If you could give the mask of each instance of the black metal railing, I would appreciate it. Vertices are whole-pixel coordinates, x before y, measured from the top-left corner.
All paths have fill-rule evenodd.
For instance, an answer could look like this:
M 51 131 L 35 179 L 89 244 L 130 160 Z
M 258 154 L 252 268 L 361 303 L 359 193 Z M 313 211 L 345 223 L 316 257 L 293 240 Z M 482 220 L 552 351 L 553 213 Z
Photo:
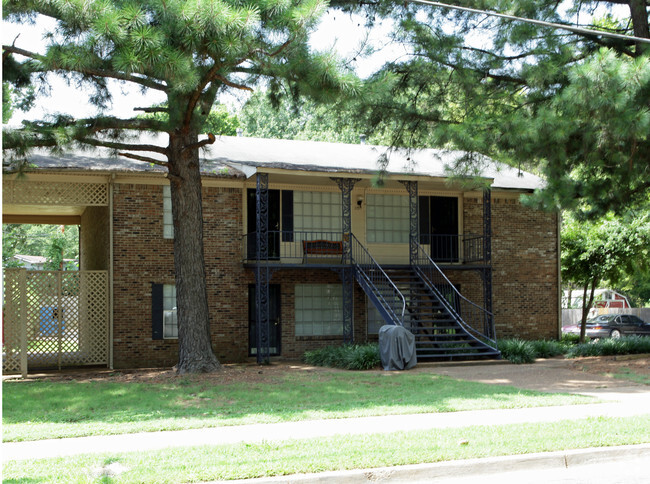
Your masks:
M 406 307 L 406 301 L 404 296 L 394 283 L 366 249 L 353 234 L 350 234 L 349 241 L 351 245 L 350 250 L 351 262 L 355 268 L 355 273 L 357 280 L 368 296 L 377 301 L 375 305 L 384 318 L 396 325 L 404 325 L 404 318 Z
M 436 293 L 441 301 L 458 322 L 468 333 L 482 341 L 496 348 L 496 337 L 494 325 L 494 317 L 492 313 L 470 301 L 457 290 L 428 254 L 422 246 L 417 244 L 417 259 L 414 267 L 416 271 L 432 291 Z
M 341 264 L 350 262 L 344 260 L 343 241 L 343 232 L 321 231 L 312 231 L 308 232 L 298 231 L 267 231 L 267 256 L 263 261 L 278 261 L 291 264 L 305 263 L 324 264 Z M 244 234 L 242 246 L 244 261 L 257 261 L 257 232 Z
M 420 234 L 419 239 L 420 243 L 423 247 L 428 248 L 429 255 L 432 260 L 439 263 L 470 263 L 483 261 L 485 257 L 484 251 L 485 237 L 481 235 L 461 234 Z

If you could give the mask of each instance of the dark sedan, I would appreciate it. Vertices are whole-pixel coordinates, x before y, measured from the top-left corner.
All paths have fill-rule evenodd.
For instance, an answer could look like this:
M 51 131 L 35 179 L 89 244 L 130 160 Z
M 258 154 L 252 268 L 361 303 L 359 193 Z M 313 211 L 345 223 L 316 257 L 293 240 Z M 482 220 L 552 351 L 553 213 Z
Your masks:
M 624 335 L 639 335 L 650 336 L 650 325 L 634 315 L 618 314 L 605 314 L 592 319 L 587 320 L 586 327 L 586 336 L 592 339 L 609 337 L 614 338 L 619 338 Z M 580 324 L 564 328 L 564 332 L 576 334 L 580 334 Z

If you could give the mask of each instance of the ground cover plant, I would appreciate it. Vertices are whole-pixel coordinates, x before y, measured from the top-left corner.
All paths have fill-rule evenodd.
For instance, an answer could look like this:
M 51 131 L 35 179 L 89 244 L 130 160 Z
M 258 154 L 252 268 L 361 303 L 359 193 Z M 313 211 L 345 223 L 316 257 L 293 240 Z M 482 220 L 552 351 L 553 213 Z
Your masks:
M 283 366 L 249 366 L 229 368 L 220 377 L 227 381 L 230 372 L 246 372 L 247 378 L 220 383 L 217 377 L 195 376 L 164 378 L 154 383 L 113 381 L 116 377 L 107 377 L 98 381 L 27 381 L 3 382 L 3 441 L 31 440 L 89 435 L 112 434 L 302 420 L 380 415 L 462 411 L 495 408 L 513 408 L 588 403 L 594 400 L 582 396 L 550 394 L 457 380 L 423 371 L 403 372 L 353 372 L 301 366 L 294 371 L 279 371 Z
M 305 352 L 303 357 L 303 361 L 310 365 L 338 368 L 353 370 L 367 370 L 380 367 L 381 362 L 378 344 L 374 343 L 370 343 L 362 345 L 346 345 L 330 346 Z
M 607 338 L 587 343 L 580 344 L 573 347 L 567 352 L 567 357 L 570 358 L 596 356 L 625 355 L 650 353 L 650 337 L 642 336 L 626 336 L 618 339 Z
M 301 440 L 273 441 L 216 446 L 202 446 L 130 453 L 117 453 L 75 456 L 64 458 L 5 462 L 3 466 L 4 483 L 29 482 L 76 482 L 169 483 L 252 478 L 256 477 L 390 466 L 582 448 L 645 443 L 650 433 L 650 415 L 630 418 L 598 418 L 574 419 L 553 423 L 536 423 L 495 426 L 491 425 L 367 435 L 350 435 Z M 117 478 L 101 478 L 102 471 L 111 465 L 123 471 Z

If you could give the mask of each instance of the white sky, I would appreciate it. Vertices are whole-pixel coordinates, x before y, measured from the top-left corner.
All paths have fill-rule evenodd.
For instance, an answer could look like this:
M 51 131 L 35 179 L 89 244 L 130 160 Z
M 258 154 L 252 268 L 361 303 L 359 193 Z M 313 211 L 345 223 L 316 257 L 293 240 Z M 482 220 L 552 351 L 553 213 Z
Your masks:
M 96 108 L 87 102 L 87 94 L 79 92 L 75 85 L 68 85 L 60 76 L 48 75 L 52 88 L 50 94 L 40 94 L 33 108 L 27 112 L 15 111 L 9 125 L 19 125 L 22 120 L 42 119 L 46 114 L 65 113 L 77 118 L 91 116 L 96 113 Z M 314 50 L 327 50 L 334 47 L 342 58 L 351 59 L 357 53 L 366 36 L 362 19 L 343 14 L 330 12 L 325 15 L 318 30 L 313 34 L 311 42 Z M 2 44 L 11 44 L 15 41 L 15 45 L 30 51 L 44 52 L 46 44 L 44 33 L 54 30 L 55 22 L 48 18 L 42 18 L 34 25 L 8 23 L 3 21 L 2 36 Z M 144 96 L 137 87 L 109 80 L 113 97 L 112 107 L 104 113 L 125 118 L 133 116 L 133 108 L 147 106 L 164 101 L 162 93 L 150 90 Z M 371 58 L 358 61 L 351 65 L 361 77 L 366 77 L 382 64 L 387 55 L 385 50 L 390 50 L 392 56 L 397 52 L 395 46 L 389 46 L 382 52 L 375 54 Z M 247 97 L 240 95 L 223 96 L 219 101 L 229 106 L 231 110 L 238 109 Z M 384 39 L 388 31 L 388 27 L 380 27 L 372 33 L 371 41 L 378 45 L 385 44 Z

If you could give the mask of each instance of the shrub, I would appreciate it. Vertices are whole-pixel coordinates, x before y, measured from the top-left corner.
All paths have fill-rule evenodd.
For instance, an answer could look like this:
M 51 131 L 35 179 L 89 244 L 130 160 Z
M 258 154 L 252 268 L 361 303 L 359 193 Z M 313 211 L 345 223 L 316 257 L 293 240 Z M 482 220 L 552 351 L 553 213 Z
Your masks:
M 580 344 L 573 347 L 567 352 L 567 358 L 571 358 L 593 356 L 609 356 L 614 355 L 637 354 L 650 353 L 650 337 L 638 336 L 627 336 L 619 339 L 602 339 L 588 343 Z
M 518 339 L 507 339 L 498 341 L 498 348 L 504 358 L 515 364 L 530 363 L 534 362 L 535 358 L 535 349 L 532 343 Z
M 535 358 L 548 358 L 556 356 L 565 354 L 568 348 L 566 344 L 558 341 L 545 340 L 530 341 L 534 348 Z
M 322 366 L 354 370 L 367 370 L 379 367 L 381 363 L 380 358 L 378 344 L 373 343 L 362 345 L 354 345 L 332 346 L 305 352 L 303 359 L 305 363 L 316 366 Z
M 568 347 L 579 344 L 580 337 L 579 334 L 569 333 L 563 333 L 560 342 L 564 344 Z

